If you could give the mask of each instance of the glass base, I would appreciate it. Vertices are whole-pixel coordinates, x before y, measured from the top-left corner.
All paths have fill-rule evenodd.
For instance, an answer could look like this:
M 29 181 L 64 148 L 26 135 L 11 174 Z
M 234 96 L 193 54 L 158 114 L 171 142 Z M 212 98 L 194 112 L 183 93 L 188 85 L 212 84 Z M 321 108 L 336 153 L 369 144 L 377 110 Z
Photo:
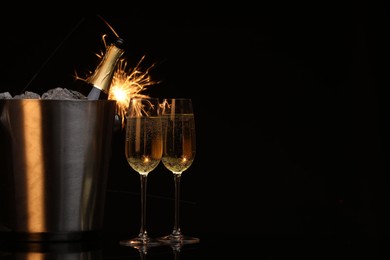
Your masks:
M 151 247 L 158 246 L 162 245 L 162 242 L 156 239 L 148 238 L 146 239 L 144 238 L 137 237 L 135 238 L 125 240 L 121 240 L 119 243 L 124 246 L 130 246 L 135 247 L 135 248 L 140 246 Z
M 173 245 L 178 244 L 182 245 L 187 244 L 195 244 L 200 242 L 200 239 L 195 237 L 188 236 L 182 235 L 174 235 L 170 234 L 172 235 L 162 236 L 164 237 L 157 238 L 157 240 L 165 244 Z

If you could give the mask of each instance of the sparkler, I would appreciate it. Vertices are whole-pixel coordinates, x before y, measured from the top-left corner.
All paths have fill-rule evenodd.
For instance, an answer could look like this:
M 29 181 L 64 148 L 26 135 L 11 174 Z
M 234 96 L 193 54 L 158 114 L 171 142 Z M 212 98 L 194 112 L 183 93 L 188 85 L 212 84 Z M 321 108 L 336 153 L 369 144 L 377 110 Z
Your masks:
M 147 88 L 151 86 L 159 83 L 159 82 L 152 80 L 149 72 L 154 66 L 154 64 L 144 71 L 141 70 L 141 64 L 146 56 L 143 56 L 138 63 L 134 68 L 128 68 L 128 64 L 125 59 L 121 59 L 118 64 L 111 84 L 109 93 L 108 98 L 110 100 L 116 100 L 117 114 L 121 117 L 122 123 L 122 128 L 124 125 L 124 121 L 129 104 L 131 98 L 136 97 L 149 97 L 142 92 L 148 89 Z M 118 33 L 114 29 L 103 17 L 99 16 L 99 17 L 109 28 L 117 37 L 119 37 Z M 105 39 L 105 35 L 103 35 L 103 41 L 106 48 L 107 46 Z M 102 57 L 103 53 L 99 56 Z
M 147 97 L 149 96 L 143 93 L 147 88 L 151 86 L 160 83 L 157 81 L 153 81 L 149 73 L 155 64 L 153 64 L 148 68 L 144 71 L 141 70 L 141 64 L 145 58 L 145 54 L 140 60 L 135 67 L 129 68 L 128 64 L 125 58 L 122 58 L 119 62 L 115 71 L 110 88 L 108 95 L 108 100 L 116 100 L 116 105 L 117 115 L 121 117 L 121 123 L 123 128 L 126 115 L 129 104 L 131 98 L 136 97 Z M 119 37 L 119 35 L 107 21 L 100 16 L 98 16 L 109 28 L 116 37 Z M 107 35 L 103 35 L 102 38 L 105 47 L 107 50 L 107 44 L 105 39 Z M 102 50 L 100 54 L 96 54 L 99 58 L 103 57 L 104 53 Z M 80 78 L 76 74 L 76 78 Z
M 127 61 L 124 57 L 119 61 L 114 74 L 108 95 L 108 100 L 116 100 L 116 107 L 117 115 L 120 116 L 122 128 L 124 127 L 124 123 L 127 111 L 129 104 L 131 98 L 138 97 L 150 97 L 144 93 L 150 86 L 160 83 L 151 79 L 150 70 L 156 65 L 153 64 L 145 70 L 141 70 L 141 65 L 145 58 L 145 54 L 133 68 L 129 66 Z M 100 59 L 104 56 L 104 52 L 102 50 L 100 53 L 95 55 Z M 105 48 L 107 49 L 107 44 L 105 40 L 106 35 L 103 35 L 102 38 Z M 78 79 L 85 80 L 78 76 L 76 71 L 75 78 Z M 89 72 L 90 75 L 93 72 Z
M 122 128 L 124 125 L 124 121 L 129 104 L 131 98 L 138 97 L 149 97 L 143 92 L 151 86 L 160 83 L 151 79 L 149 72 L 154 66 L 154 64 L 144 71 L 142 71 L 140 66 L 145 57 L 144 55 L 135 67 L 132 68 L 128 68 L 128 62 L 124 59 L 120 60 L 114 75 L 110 89 L 108 99 L 112 100 L 116 100 L 117 114 L 121 117 L 122 121 Z

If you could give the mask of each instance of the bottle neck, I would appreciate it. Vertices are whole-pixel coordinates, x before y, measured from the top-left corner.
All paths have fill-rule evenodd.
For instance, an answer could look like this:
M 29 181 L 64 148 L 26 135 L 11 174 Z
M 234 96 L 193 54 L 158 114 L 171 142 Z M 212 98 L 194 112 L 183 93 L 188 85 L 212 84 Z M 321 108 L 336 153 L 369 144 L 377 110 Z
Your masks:
M 101 61 L 96 69 L 92 75 L 85 80 L 90 84 L 92 84 L 96 88 L 101 90 L 107 94 L 108 94 L 117 63 L 124 52 L 124 50 L 120 48 L 113 44 L 108 47 L 106 53 L 103 57 Z

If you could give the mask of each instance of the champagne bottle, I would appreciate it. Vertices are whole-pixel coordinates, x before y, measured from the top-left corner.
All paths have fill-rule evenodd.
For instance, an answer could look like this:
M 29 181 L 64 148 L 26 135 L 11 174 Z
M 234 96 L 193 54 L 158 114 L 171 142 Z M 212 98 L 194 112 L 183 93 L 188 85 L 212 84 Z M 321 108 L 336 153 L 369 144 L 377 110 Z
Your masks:
M 110 88 L 117 64 L 119 60 L 124 52 L 124 42 L 122 38 L 118 38 L 115 43 L 108 46 L 105 53 L 100 62 L 93 73 L 87 79 L 83 80 L 79 80 L 78 88 L 74 89 L 86 96 L 88 100 L 107 100 Z

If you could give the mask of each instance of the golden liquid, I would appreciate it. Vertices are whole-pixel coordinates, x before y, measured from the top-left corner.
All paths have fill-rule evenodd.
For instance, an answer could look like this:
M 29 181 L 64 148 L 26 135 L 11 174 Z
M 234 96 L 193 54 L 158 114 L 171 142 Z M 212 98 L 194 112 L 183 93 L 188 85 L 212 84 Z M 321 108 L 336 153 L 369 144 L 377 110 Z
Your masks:
M 161 160 L 163 147 L 161 121 L 159 117 L 143 117 L 141 118 L 129 118 L 126 126 L 125 153 L 129 165 L 136 171 L 141 174 L 147 174 L 156 168 Z
M 169 116 L 163 117 L 163 127 L 164 131 L 163 140 L 164 142 L 162 162 L 167 169 L 175 173 L 180 173 L 186 170 L 190 167 L 194 160 L 196 152 L 196 143 L 195 122 L 193 114 L 188 114 L 184 115 L 177 115 L 173 117 Z

